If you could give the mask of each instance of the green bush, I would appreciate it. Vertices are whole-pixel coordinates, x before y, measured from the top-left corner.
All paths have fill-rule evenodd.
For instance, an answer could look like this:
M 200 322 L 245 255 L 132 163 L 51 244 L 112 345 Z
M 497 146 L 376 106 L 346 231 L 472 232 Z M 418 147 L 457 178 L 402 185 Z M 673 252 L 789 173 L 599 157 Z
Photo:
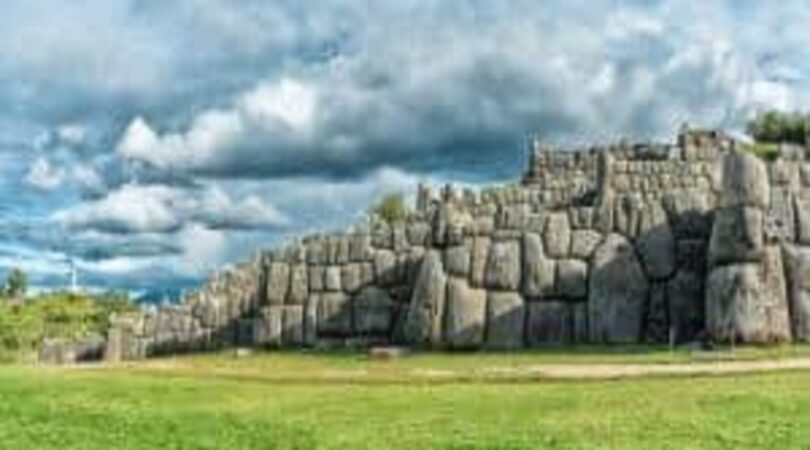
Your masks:
M 136 306 L 124 295 L 116 293 L 107 293 L 95 295 L 55 292 L 40 295 L 23 301 L 13 301 L 9 299 L 0 302 L 0 358 L 7 360 L 23 358 L 36 352 L 43 340 L 47 338 L 80 338 L 95 333 L 104 334 L 109 327 L 109 316 L 113 313 L 133 310 Z
M 775 111 L 766 111 L 760 113 L 747 124 L 747 132 L 757 141 L 763 143 L 793 143 L 801 145 L 805 144 L 810 136 L 810 114 L 804 114 L 796 112 L 790 113 L 786 113 Z
M 772 161 L 776 160 L 779 156 L 779 149 L 777 144 L 769 143 L 754 143 L 752 144 L 743 144 L 741 148 L 745 151 L 750 152 L 762 159 L 768 161 Z
M 405 202 L 404 195 L 400 192 L 386 194 L 373 206 L 370 212 L 390 224 L 398 223 L 404 221 L 410 212 Z

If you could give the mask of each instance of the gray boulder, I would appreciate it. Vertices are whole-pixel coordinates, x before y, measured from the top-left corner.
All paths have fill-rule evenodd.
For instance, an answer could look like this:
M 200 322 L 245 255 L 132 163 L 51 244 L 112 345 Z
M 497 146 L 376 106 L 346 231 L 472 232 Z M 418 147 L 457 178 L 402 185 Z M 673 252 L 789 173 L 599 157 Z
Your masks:
M 651 203 L 642 213 L 639 235 L 635 244 L 642 264 L 649 278 L 653 280 L 661 280 L 669 278 L 675 269 L 675 239 L 663 208 L 657 203 Z
M 345 265 L 341 266 L 341 284 L 344 291 L 350 294 L 357 292 L 361 287 L 362 283 L 361 278 L 361 267 L 360 263 L 350 263 Z
M 290 268 L 288 264 L 280 262 L 273 262 L 268 266 L 267 281 L 267 292 L 266 297 L 269 304 L 275 305 L 279 305 L 284 303 L 288 293 L 290 277 Z
M 641 336 L 644 313 L 644 307 L 649 291 L 649 283 L 630 243 L 619 234 L 609 234 L 594 253 L 589 280 L 588 307 L 588 325 L 590 339 L 595 342 L 636 342 Z
M 520 246 L 518 242 L 513 240 L 507 240 L 509 241 L 495 242 L 491 245 L 488 255 L 484 280 L 485 285 L 489 288 L 505 290 L 516 290 L 520 287 L 521 273 L 521 257 Z
M 793 337 L 796 341 L 806 342 L 810 341 L 810 250 L 793 246 L 789 246 L 784 248 L 788 295 L 790 307 L 792 331 Z
M 794 199 L 795 204 L 794 208 L 797 220 L 797 239 L 799 244 L 804 245 L 810 245 L 810 201 L 796 197 Z
M 426 253 L 422 262 L 414 287 L 410 303 L 407 310 L 403 333 L 406 342 L 417 345 L 438 345 L 441 341 L 441 328 L 445 305 L 447 277 L 444 273 L 440 253 L 434 249 Z
M 528 298 L 534 298 L 549 297 L 554 295 L 555 261 L 546 257 L 544 253 L 542 242 L 539 235 L 532 233 L 526 233 L 523 238 L 524 265 L 523 272 L 523 283 L 522 292 Z
M 486 343 L 487 347 L 497 349 L 514 349 L 522 347 L 524 342 L 525 308 L 524 302 L 521 296 L 514 292 L 489 291 L 487 297 L 487 312 Z
M 473 246 L 471 258 L 470 279 L 472 285 L 478 287 L 483 286 L 490 246 L 491 244 L 491 238 L 484 236 L 476 236 L 473 242 Z
M 586 260 L 590 259 L 591 256 L 602 239 L 601 233 L 588 229 L 580 229 L 572 231 L 571 238 L 571 248 L 570 253 L 571 257 Z
M 327 291 L 337 292 L 341 290 L 341 278 L 342 278 L 340 266 L 328 266 L 325 270 L 324 286 Z
M 384 290 L 374 286 L 366 286 L 358 293 L 353 302 L 354 314 L 354 329 L 355 333 L 365 336 L 372 335 L 387 335 L 391 329 L 393 303 L 388 293 Z
M 448 279 L 447 290 L 447 306 L 445 330 L 445 341 L 451 348 L 475 348 L 483 343 L 486 313 L 486 290 L 470 287 L 466 280 L 460 278 L 452 277 Z
M 749 152 L 737 151 L 732 151 L 725 154 L 722 161 L 722 168 L 721 189 L 719 195 L 719 208 L 754 207 L 765 209 L 769 206 L 770 188 L 767 168 L 761 160 Z
M 705 309 L 704 302 L 704 277 L 688 270 L 679 270 L 673 278 L 667 284 L 667 295 L 670 325 L 676 341 L 681 342 L 693 341 L 697 338 L 704 327 L 704 313 Z
M 445 251 L 445 258 L 444 258 L 446 270 L 449 275 L 466 278 L 469 274 L 470 270 L 471 250 L 472 242 L 470 246 L 465 245 L 449 247 Z
M 568 214 L 564 212 L 556 212 L 549 214 L 543 234 L 546 254 L 554 258 L 562 258 L 567 257 L 570 246 L 571 234 L 571 228 Z
M 323 266 L 315 265 L 310 265 L 308 268 L 308 277 L 309 287 L 310 291 L 317 292 L 323 291 L 325 287 L 325 270 Z
M 709 246 L 709 266 L 712 267 L 725 264 L 745 262 L 754 262 L 762 260 L 764 253 L 763 215 L 760 209 L 752 208 L 730 208 L 716 211 L 712 234 Z
M 374 253 L 374 270 L 377 281 L 384 286 L 389 286 L 397 282 L 398 275 L 397 272 L 397 258 L 394 252 L 387 250 L 380 250 Z
M 283 307 L 282 314 L 282 342 L 284 346 L 299 346 L 304 344 L 304 304 L 298 305 L 288 305 Z
M 287 300 L 289 304 L 301 305 L 305 302 L 308 295 L 308 272 L 306 264 L 296 264 L 291 266 L 290 281 L 290 285 Z
M 571 305 L 565 302 L 553 301 L 548 302 L 544 301 L 529 303 L 527 307 L 527 319 L 526 340 L 529 345 L 558 344 L 568 343 L 572 340 L 573 332 L 573 321 Z
M 563 259 L 556 262 L 556 275 L 555 290 L 558 296 L 570 299 L 583 299 L 587 294 L 588 265 L 584 261 L 573 259 Z
M 328 292 L 320 295 L 317 305 L 317 328 L 319 336 L 334 337 L 345 337 L 351 335 L 353 331 L 352 324 L 352 311 L 351 300 L 347 295 L 342 292 Z
M 770 343 L 790 340 L 790 331 L 787 301 L 781 259 L 777 249 L 768 248 L 763 264 L 749 263 L 736 264 L 715 268 L 709 275 L 706 293 L 706 321 L 707 331 L 714 340 L 725 342 L 733 341 L 743 343 Z

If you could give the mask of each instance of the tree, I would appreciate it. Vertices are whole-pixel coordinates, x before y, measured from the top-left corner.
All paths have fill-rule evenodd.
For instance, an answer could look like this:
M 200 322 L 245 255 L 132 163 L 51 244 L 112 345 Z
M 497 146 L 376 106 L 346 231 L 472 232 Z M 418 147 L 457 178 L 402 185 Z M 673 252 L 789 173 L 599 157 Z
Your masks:
M 404 195 L 400 192 L 396 192 L 394 193 L 386 194 L 373 206 L 370 212 L 390 224 L 392 224 L 404 221 L 407 217 L 409 211 L 404 199 Z
M 781 143 L 783 142 L 804 145 L 810 137 L 810 114 L 795 113 L 785 113 L 771 110 L 759 113 L 756 117 L 747 123 L 747 131 L 756 141 L 764 143 Z
M 12 268 L 7 275 L 4 288 L 5 294 L 9 297 L 17 299 L 21 298 L 24 296 L 27 289 L 27 278 L 24 272 L 18 268 Z

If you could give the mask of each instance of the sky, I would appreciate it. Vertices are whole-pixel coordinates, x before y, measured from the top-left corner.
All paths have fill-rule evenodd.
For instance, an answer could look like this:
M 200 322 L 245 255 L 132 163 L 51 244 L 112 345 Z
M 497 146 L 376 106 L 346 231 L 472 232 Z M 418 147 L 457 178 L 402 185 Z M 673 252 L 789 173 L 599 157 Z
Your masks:
M 681 122 L 737 130 L 759 109 L 804 110 L 810 99 L 810 6 L 805 0 L 759 1 L 658 0 L 654 1 L 405 0 L 388 2 L 366 0 L 276 1 L 224 0 L 0 0 L 0 274 L 15 266 L 27 272 L 32 285 L 57 288 L 66 285 L 72 260 L 84 285 L 141 292 L 193 286 L 214 269 L 309 232 L 342 229 L 360 219 L 370 203 L 387 191 L 413 193 L 419 182 L 482 184 L 517 178 L 524 164 L 526 142 L 533 134 L 567 146 L 627 136 L 636 139 L 672 140 Z

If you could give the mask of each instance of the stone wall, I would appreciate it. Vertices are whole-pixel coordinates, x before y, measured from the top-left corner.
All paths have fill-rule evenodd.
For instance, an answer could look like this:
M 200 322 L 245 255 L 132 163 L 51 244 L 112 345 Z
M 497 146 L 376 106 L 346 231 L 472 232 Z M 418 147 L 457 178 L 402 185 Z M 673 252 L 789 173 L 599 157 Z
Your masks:
M 810 169 L 803 149 L 786 148 L 781 159 L 768 164 L 735 149 L 735 143 L 721 132 L 684 130 L 675 145 L 622 144 L 575 153 L 553 152 L 535 146 L 527 171 L 518 184 L 474 190 L 419 188 L 416 210 L 402 223 L 391 226 L 377 220 L 343 233 L 308 236 L 284 248 L 260 252 L 251 261 L 214 274 L 207 283 L 177 305 L 116 317 L 108 336 L 107 358 L 116 360 L 235 346 L 283 347 L 365 345 L 397 343 L 432 348 L 509 348 L 576 343 L 682 342 L 703 339 L 765 342 L 810 339 L 810 272 L 810 208 Z

